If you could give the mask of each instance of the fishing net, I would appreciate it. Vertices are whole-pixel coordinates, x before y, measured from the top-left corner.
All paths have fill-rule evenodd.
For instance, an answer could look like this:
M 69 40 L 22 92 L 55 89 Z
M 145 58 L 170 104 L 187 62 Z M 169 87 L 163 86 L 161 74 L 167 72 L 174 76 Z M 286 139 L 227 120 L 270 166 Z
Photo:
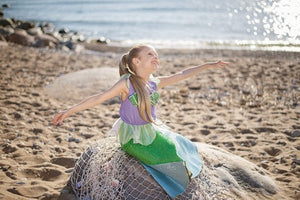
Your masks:
M 110 137 L 102 140 L 98 143 L 92 145 L 87 148 L 76 163 L 70 179 L 71 186 L 78 199 L 83 200 L 91 200 L 110 199 L 114 200 L 119 199 L 125 200 L 144 199 L 171 199 L 140 163 L 139 161 L 122 151 L 119 144 L 114 140 L 116 139 Z M 218 187 L 214 182 L 210 181 L 209 174 L 205 174 L 208 169 L 204 165 L 202 169 L 201 174 L 192 180 L 185 192 L 180 195 L 176 199 L 184 200 L 199 199 L 203 200 L 208 199 L 221 199 L 224 188 Z

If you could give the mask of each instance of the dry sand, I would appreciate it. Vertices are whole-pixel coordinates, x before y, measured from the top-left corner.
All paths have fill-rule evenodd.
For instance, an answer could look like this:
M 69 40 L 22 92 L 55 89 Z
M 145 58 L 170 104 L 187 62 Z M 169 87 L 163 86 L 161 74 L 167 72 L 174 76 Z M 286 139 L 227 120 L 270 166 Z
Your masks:
M 189 66 L 220 59 L 232 63 L 226 70 L 208 70 L 197 76 L 160 91 L 162 96 L 159 107 L 159 118 L 176 131 L 194 141 L 215 145 L 244 158 L 263 168 L 276 182 L 281 189 L 280 194 L 288 199 L 300 199 L 300 104 L 300 53 L 235 50 L 165 50 L 160 50 L 161 69 L 154 75 L 168 75 Z M 72 105 L 85 96 L 84 87 L 80 87 L 71 95 L 55 97 L 47 92 L 53 81 L 64 74 L 92 68 L 105 67 L 117 68 L 119 57 L 128 49 L 115 47 L 89 45 L 85 47 L 100 51 L 96 53 L 85 51 L 79 53 L 31 48 L 0 42 L 1 89 L 0 104 L 1 139 L 0 176 L 0 199 L 60 199 L 73 198 L 66 185 L 75 161 L 89 144 L 102 139 L 118 117 L 118 100 L 111 101 L 70 117 L 61 127 L 54 127 L 51 123 L 54 114 Z M 102 90 L 92 86 L 88 86 L 92 95 Z M 60 93 L 65 86 L 56 88 Z

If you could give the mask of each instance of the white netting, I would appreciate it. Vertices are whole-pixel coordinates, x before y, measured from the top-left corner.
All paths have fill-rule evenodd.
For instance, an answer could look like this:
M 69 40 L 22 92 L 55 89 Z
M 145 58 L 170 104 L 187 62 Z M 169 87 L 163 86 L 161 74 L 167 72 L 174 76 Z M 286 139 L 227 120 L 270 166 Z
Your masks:
M 119 199 L 170 199 L 163 189 L 158 184 L 140 163 L 139 161 L 122 151 L 119 144 L 112 138 L 106 138 L 98 143 L 88 147 L 78 160 L 74 168 L 70 181 L 72 187 L 78 199 L 82 200 Z M 200 175 L 192 180 L 185 192 L 176 198 L 182 200 L 201 199 L 223 199 L 225 194 L 221 194 L 226 190 L 212 182 L 209 177 L 208 168 L 206 168 L 204 164 Z

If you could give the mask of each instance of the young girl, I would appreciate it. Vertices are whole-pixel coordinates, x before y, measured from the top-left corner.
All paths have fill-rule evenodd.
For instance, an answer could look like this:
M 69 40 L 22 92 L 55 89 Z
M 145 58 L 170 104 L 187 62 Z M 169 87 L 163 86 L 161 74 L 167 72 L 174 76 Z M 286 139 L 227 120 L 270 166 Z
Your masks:
M 186 69 L 174 75 L 155 78 L 151 75 L 159 67 L 159 61 L 157 53 L 154 48 L 148 45 L 139 45 L 134 47 L 127 53 L 123 55 L 119 64 L 120 80 L 114 86 L 102 93 L 90 97 L 76 105 L 56 115 L 53 121 L 54 125 L 60 125 L 68 117 L 75 113 L 92 107 L 120 94 L 121 96 L 120 118 L 115 123 L 111 131 L 116 132 L 119 138 L 120 144 L 123 150 L 140 161 L 146 169 L 168 194 L 172 198 L 174 198 L 185 190 L 191 178 L 195 177 L 200 173 L 202 163 L 196 147 L 193 143 L 184 137 L 171 131 L 165 126 L 160 123 L 156 117 L 156 105 L 160 97 L 158 90 L 172 84 L 198 74 L 205 69 L 220 68 L 229 64 L 221 61 L 214 63 L 210 63 Z

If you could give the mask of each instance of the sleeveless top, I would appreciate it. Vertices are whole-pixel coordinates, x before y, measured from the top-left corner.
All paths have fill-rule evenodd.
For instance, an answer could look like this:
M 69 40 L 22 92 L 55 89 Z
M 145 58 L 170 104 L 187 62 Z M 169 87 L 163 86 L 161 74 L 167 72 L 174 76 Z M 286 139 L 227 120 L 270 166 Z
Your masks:
M 150 123 L 148 122 L 143 120 L 140 114 L 137 106 L 138 104 L 137 94 L 135 92 L 130 80 L 128 77 L 127 81 L 129 88 L 129 93 L 128 98 L 124 101 L 122 101 L 120 109 L 120 116 L 123 121 L 128 124 L 135 125 L 144 125 Z M 151 114 L 153 119 L 155 120 L 156 118 L 156 106 L 155 106 L 158 102 L 159 95 L 157 91 L 156 92 L 157 86 L 157 80 L 156 83 L 154 79 L 150 79 L 148 83 L 148 91 L 150 96 L 151 108 Z
M 156 136 L 157 125 L 148 122 L 143 120 L 140 115 L 137 105 L 138 99 L 133 87 L 129 79 L 129 75 L 125 75 L 127 80 L 127 85 L 129 89 L 129 94 L 126 100 L 121 102 L 120 112 L 120 117 L 114 124 L 111 129 L 109 133 L 111 134 L 115 134 L 118 138 L 121 145 L 126 144 L 129 140 L 133 139 L 133 143 L 138 143 L 146 146 L 152 143 Z M 159 83 L 159 79 L 155 78 L 151 76 L 147 87 L 149 92 L 151 105 L 151 114 L 153 119 L 157 121 L 156 106 L 159 100 L 160 96 L 157 91 L 157 87 Z

